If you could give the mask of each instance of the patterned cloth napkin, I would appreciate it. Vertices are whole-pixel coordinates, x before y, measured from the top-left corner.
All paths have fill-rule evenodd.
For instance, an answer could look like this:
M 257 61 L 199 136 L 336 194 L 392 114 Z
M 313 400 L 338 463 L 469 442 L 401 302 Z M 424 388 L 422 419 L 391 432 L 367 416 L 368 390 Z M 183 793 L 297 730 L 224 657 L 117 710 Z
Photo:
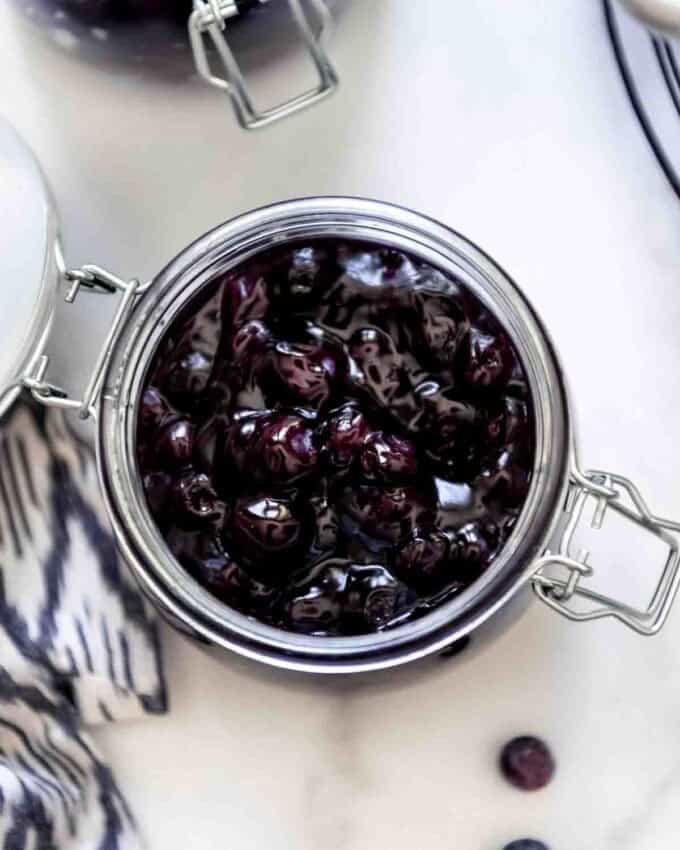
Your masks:
M 1 850 L 134 850 L 141 847 L 133 819 L 111 773 L 84 729 L 89 725 L 165 711 L 167 706 L 156 623 L 118 558 L 100 497 L 92 451 L 70 428 L 61 412 L 21 401 L 5 417 L 0 435 L 0 843 Z

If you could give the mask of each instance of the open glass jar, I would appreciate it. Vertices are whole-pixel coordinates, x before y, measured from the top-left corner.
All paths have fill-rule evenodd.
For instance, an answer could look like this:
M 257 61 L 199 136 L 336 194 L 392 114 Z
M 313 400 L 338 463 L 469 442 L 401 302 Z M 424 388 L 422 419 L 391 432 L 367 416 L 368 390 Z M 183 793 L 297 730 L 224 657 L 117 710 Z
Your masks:
M 228 95 L 239 123 L 245 130 L 263 127 L 318 102 L 333 92 L 338 85 L 338 77 L 328 51 L 328 41 L 334 15 L 341 0 L 175 0 L 15 0 L 18 11 L 39 27 L 56 44 L 79 58 L 108 63 L 113 67 L 160 73 L 171 78 L 179 78 L 197 74 L 206 83 Z M 305 48 L 319 81 L 301 94 L 293 94 L 277 105 L 260 110 L 245 78 L 249 71 L 270 61 L 297 44 Z
M 582 472 L 576 461 L 571 411 L 559 362 L 543 324 L 519 290 L 498 265 L 473 244 L 445 226 L 410 210 L 366 199 L 328 197 L 292 200 L 247 213 L 214 229 L 183 250 L 151 282 L 125 281 L 93 265 L 59 273 L 69 302 L 84 288 L 117 295 L 117 308 L 82 398 L 72 398 L 52 383 L 47 356 L 38 350 L 6 386 L 5 397 L 24 386 L 42 403 L 70 409 L 97 422 L 96 448 L 104 497 L 120 548 L 145 592 L 176 628 L 208 644 L 280 667 L 315 672 L 357 672 L 388 667 L 428 655 L 473 632 L 500 613 L 522 588 L 531 587 L 542 601 L 574 620 L 614 617 L 642 634 L 653 634 L 663 625 L 678 588 L 678 546 L 674 535 L 680 524 L 653 516 L 635 487 L 622 476 L 599 472 Z M 532 398 L 535 447 L 531 483 L 516 525 L 488 569 L 470 587 L 420 618 L 373 634 L 336 637 L 297 634 L 272 627 L 237 612 L 211 595 L 190 576 L 171 553 L 150 512 L 142 485 L 136 453 L 138 408 L 147 373 L 168 326 L 210 281 L 270 248 L 308 240 L 331 238 L 376 243 L 422 260 L 463 284 L 501 324 L 519 355 Z M 592 523 L 599 527 L 608 511 L 614 511 L 652 533 L 666 545 L 667 558 L 650 605 L 636 609 L 587 588 L 592 569 L 584 552 L 573 553 L 572 536 L 587 507 L 593 506 Z M 43 266 L 56 292 L 54 263 Z

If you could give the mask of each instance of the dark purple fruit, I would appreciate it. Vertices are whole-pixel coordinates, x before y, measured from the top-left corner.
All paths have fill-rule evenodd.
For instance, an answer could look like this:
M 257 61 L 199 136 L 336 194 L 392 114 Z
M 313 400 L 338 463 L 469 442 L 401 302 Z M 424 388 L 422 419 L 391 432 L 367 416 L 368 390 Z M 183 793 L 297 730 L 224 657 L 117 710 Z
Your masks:
M 434 517 L 434 508 L 431 495 L 414 486 L 383 487 L 368 485 L 361 485 L 353 488 L 346 488 L 343 494 L 342 503 L 343 508 L 365 533 L 373 537 L 394 543 L 410 535 L 418 526 L 430 524 Z
M 328 401 L 332 393 L 338 368 L 338 364 L 334 355 L 323 347 L 311 344 L 279 342 L 275 347 L 271 357 L 273 379 L 267 389 L 269 395 L 282 393 L 293 403 L 318 408 Z
M 481 471 L 476 481 L 486 503 L 497 503 L 505 507 L 515 507 L 520 505 L 526 497 L 529 487 L 530 475 L 528 467 L 516 460 L 512 451 L 508 450 L 502 450 L 489 457 L 483 462 Z
M 375 403 L 382 407 L 390 407 L 402 390 L 402 361 L 390 336 L 380 329 L 373 327 L 366 327 L 355 332 L 349 341 L 349 352 L 357 371 L 350 371 L 350 378 L 353 383 L 367 392 Z
M 159 460 L 168 466 L 175 467 L 187 464 L 191 461 L 194 447 L 195 427 L 193 423 L 186 419 L 180 419 L 167 425 L 159 432 L 156 443 L 156 453 Z
M 527 409 L 527 405 L 524 401 L 508 396 L 504 396 L 499 404 L 487 412 L 484 428 L 486 441 L 490 447 L 499 447 L 517 443 L 524 444 L 529 442 L 531 436 Z
M 488 541 L 478 523 L 473 522 L 462 527 L 456 532 L 451 543 L 450 553 L 454 572 L 457 577 L 469 580 L 476 578 L 489 562 L 491 557 L 491 549 Z
M 164 385 L 169 393 L 174 396 L 188 396 L 202 394 L 206 389 L 211 376 L 214 361 L 199 351 L 189 351 L 172 363 L 165 377 Z
M 421 329 L 425 351 L 435 363 L 452 368 L 455 362 L 456 356 L 461 347 L 469 328 L 469 323 L 461 306 L 451 296 L 428 294 L 423 294 L 418 297 Z
M 414 601 L 414 595 L 405 585 L 398 581 L 386 570 L 378 566 L 360 566 L 356 565 L 351 568 L 346 594 L 345 613 L 349 621 L 356 619 L 361 629 L 377 630 L 386 626 L 397 619 L 407 611 Z
M 252 469 L 256 459 L 255 455 L 256 445 L 261 433 L 262 426 L 270 415 L 270 411 L 257 411 L 245 413 L 236 418 L 226 432 L 225 449 L 225 456 L 238 472 L 243 473 Z
M 249 471 L 255 477 L 265 482 L 280 484 L 288 484 L 297 483 L 315 472 L 318 457 L 314 432 L 302 417 L 283 414 L 272 414 L 260 420 L 259 435 L 254 446 L 253 466 Z
M 254 498 L 247 497 L 237 500 L 233 513 L 232 528 L 232 539 L 244 555 L 253 561 L 270 560 L 274 557 L 288 553 L 300 544 L 303 534 L 302 523 L 296 512 L 292 502 L 286 499 L 263 496 Z M 293 564 L 276 562 L 279 569 L 290 569 Z
M 223 312 L 231 328 L 236 329 L 241 325 L 250 320 L 261 320 L 266 317 L 269 307 L 269 299 L 265 280 L 257 268 L 247 272 L 229 274 L 225 279 L 222 286 L 223 296 Z
M 377 431 L 369 434 L 365 439 L 361 448 L 360 462 L 363 474 L 368 478 L 387 483 L 397 483 L 410 480 L 416 477 L 418 471 L 417 462 L 417 452 L 415 444 L 409 440 L 392 434 L 387 434 L 381 431 Z
M 556 767 L 554 757 L 545 742 L 535 736 L 519 736 L 509 741 L 502 749 L 499 761 L 501 771 L 507 780 L 517 788 L 528 791 L 541 789 L 547 785 L 553 777 Z
M 210 524 L 220 526 L 224 519 L 226 507 L 224 503 L 219 499 L 210 479 L 207 474 L 190 471 L 179 477 L 174 483 L 171 493 L 173 511 L 177 519 L 178 524 L 192 528 L 202 524 Z
M 346 405 L 332 413 L 321 430 L 320 440 L 324 462 L 330 469 L 338 472 L 348 470 L 359 455 L 364 439 L 368 432 L 368 426 L 364 417 L 359 408 L 353 405 Z
M 174 412 L 170 405 L 162 393 L 155 386 L 147 386 L 142 395 L 139 407 L 139 424 L 140 430 L 146 434 L 151 435 L 161 427 L 166 421 L 170 419 Z
M 513 361 L 512 353 L 507 336 L 500 334 L 485 333 L 476 328 L 471 328 L 467 336 L 467 343 L 461 351 L 461 377 L 465 385 L 472 390 L 484 390 L 497 389 L 507 382 L 511 372 Z
M 332 552 L 336 547 L 338 542 L 339 528 L 337 513 L 326 493 L 317 493 L 309 497 L 309 506 L 311 510 L 313 537 L 309 552 L 310 556 L 316 558 L 322 553 Z
M 347 581 L 347 569 L 341 561 L 329 560 L 316 566 L 302 579 L 296 582 L 284 599 L 282 610 L 284 621 L 288 627 L 295 631 L 303 633 L 323 633 L 335 630 L 339 624 L 343 609 L 343 596 Z
M 292 250 L 288 252 L 273 276 L 273 287 L 276 298 L 286 301 L 290 298 L 294 300 L 307 299 L 320 289 L 332 284 L 333 278 L 337 275 L 331 253 L 327 248 L 320 245 L 311 245 Z
M 535 839 L 519 839 L 512 842 L 504 847 L 503 850 L 549 850 L 548 846 L 544 843 Z
M 447 535 L 435 527 L 427 527 L 417 529 L 397 547 L 394 563 L 394 571 L 403 581 L 413 586 L 428 586 L 439 580 L 446 566 L 449 553 L 450 543 Z
M 172 481 L 171 476 L 162 471 L 152 471 L 143 476 L 143 486 L 149 507 L 153 515 L 160 519 L 163 519 L 163 514 L 168 498 Z
M 240 326 L 231 339 L 231 357 L 234 364 L 241 367 L 254 366 L 257 359 L 265 353 L 272 339 L 271 330 L 260 320 L 251 320 Z

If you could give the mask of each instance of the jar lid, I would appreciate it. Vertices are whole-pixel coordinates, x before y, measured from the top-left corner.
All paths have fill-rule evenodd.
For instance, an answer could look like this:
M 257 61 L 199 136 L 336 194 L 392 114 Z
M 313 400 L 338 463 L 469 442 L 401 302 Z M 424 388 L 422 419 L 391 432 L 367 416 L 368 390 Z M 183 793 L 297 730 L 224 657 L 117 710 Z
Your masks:
M 28 371 L 42 352 L 56 301 L 57 259 L 57 233 L 56 218 L 48 189 L 38 164 L 30 149 L 6 120 L 0 117 L 0 219 L 3 231 L 2 246 L 0 253 L 0 416 L 19 393 L 18 380 Z

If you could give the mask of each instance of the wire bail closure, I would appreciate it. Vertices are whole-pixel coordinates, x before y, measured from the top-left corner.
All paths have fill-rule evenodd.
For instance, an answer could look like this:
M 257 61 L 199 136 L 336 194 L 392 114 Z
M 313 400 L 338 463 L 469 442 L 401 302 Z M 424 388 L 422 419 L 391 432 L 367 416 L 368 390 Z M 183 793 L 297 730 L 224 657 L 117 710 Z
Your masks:
M 309 13 L 304 10 L 300 0 L 288 0 L 293 17 L 318 73 L 319 81 L 317 86 L 266 110 L 260 111 L 256 107 L 242 72 L 224 34 L 227 20 L 240 14 L 237 2 L 233 0 L 194 0 L 194 9 L 189 18 L 188 31 L 197 71 L 208 84 L 225 92 L 230 96 L 238 122 L 245 129 L 250 130 L 263 127 L 310 106 L 331 94 L 338 86 L 338 76 L 326 48 L 327 38 L 332 25 L 332 17 L 324 0 L 309 0 L 319 19 L 320 25 L 319 36 L 315 35 Z M 223 76 L 213 73 L 207 43 L 208 38 L 212 43 L 221 62 Z
M 556 554 L 547 550 L 538 562 L 532 581 L 534 591 L 542 601 L 571 620 L 583 622 L 612 616 L 643 636 L 656 634 L 666 621 L 680 582 L 680 552 L 676 535 L 680 530 L 680 523 L 659 518 L 651 512 L 635 484 L 624 476 L 602 471 L 590 471 L 583 473 L 574 465 L 564 510 L 568 517 Z M 590 526 L 600 530 L 609 510 L 615 511 L 633 523 L 645 529 L 663 541 L 668 547 L 666 562 L 649 605 L 644 608 L 635 608 L 584 587 L 581 582 L 593 575 L 593 568 L 588 564 L 589 553 L 582 548 L 572 555 L 572 545 L 575 532 L 582 519 L 586 503 L 595 501 Z M 576 597 L 594 604 L 589 608 L 581 611 L 568 603 Z M 547 572 L 550 568 L 566 571 L 566 578 L 557 578 Z

